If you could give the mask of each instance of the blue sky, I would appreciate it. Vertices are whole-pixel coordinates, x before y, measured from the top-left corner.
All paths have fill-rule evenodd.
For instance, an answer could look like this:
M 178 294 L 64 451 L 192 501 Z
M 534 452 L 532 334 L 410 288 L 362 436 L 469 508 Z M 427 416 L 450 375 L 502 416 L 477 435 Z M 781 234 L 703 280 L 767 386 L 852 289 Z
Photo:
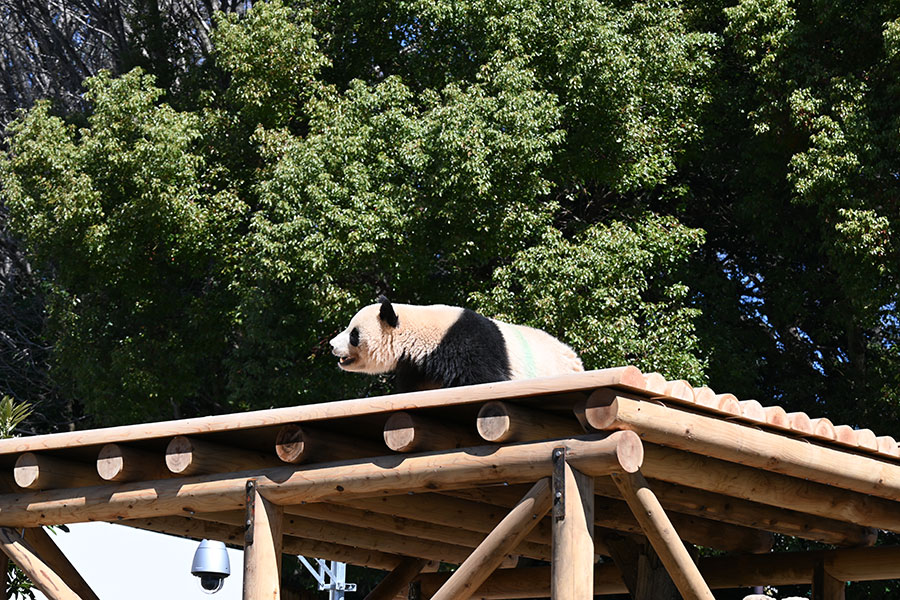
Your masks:
M 100 598 L 127 598 L 131 600 L 158 600 L 162 598 L 230 600 L 241 600 L 243 551 L 228 549 L 232 575 L 226 579 L 223 589 L 214 595 L 207 595 L 201 591 L 196 578 L 190 574 L 191 564 L 198 542 L 106 523 L 70 524 L 70 533 L 58 531 L 53 539 Z M 34 595 L 40 600 L 46 600 L 45 596 L 38 592 Z

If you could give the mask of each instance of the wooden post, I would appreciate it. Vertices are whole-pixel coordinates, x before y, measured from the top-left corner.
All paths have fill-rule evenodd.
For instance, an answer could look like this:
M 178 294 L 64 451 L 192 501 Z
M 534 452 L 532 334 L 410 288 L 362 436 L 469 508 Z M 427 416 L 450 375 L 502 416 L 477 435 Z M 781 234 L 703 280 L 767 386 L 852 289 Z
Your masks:
M 405 558 L 398 567 L 390 572 L 365 598 L 365 600 L 391 600 L 400 593 L 409 587 L 410 583 L 422 570 L 426 565 L 428 561 L 423 559 L 411 558 Z
M 815 566 L 812 584 L 812 600 L 844 600 L 846 586 L 845 582 L 838 579 L 831 574 L 823 561 L 818 561 Z
M 658 500 L 649 488 L 643 476 L 639 473 L 612 474 L 613 479 L 635 516 L 641 524 L 647 536 L 685 600 L 715 600 L 695 563 L 675 531 Z
M 534 525 L 538 523 L 551 507 L 551 492 L 549 479 L 545 478 L 538 481 L 522 499 L 460 566 L 430 600 L 466 600 L 502 562 L 507 554 L 521 542 Z
M 256 480 L 248 480 L 247 485 L 247 530 L 245 535 L 243 600 L 279 600 L 281 583 L 282 531 L 283 511 L 281 507 L 270 502 L 261 496 L 256 486 Z
M 551 595 L 554 600 L 590 600 L 593 596 L 594 534 L 594 491 L 593 478 L 576 470 L 568 463 L 563 449 L 558 449 L 556 459 L 558 465 L 554 470 L 554 502 L 556 507 L 551 517 L 552 526 Z
M 10 528 L 2 527 L 0 531 L 0 549 L 20 567 L 39 590 L 45 594 L 50 600 L 81 600 L 79 596 L 68 584 L 37 552 L 18 532 Z M 96 599 L 96 595 L 87 597 L 92 598 Z

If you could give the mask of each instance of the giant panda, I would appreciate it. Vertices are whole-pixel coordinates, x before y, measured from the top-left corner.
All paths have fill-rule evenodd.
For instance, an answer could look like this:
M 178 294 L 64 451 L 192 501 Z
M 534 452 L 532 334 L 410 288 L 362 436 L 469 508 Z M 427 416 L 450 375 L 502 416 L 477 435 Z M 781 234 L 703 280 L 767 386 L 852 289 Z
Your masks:
M 562 374 L 583 371 L 582 361 L 572 349 L 544 331 L 526 326 L 514 325 L 488 318 L 468 309 L 444 305 L 427 306 L 394 304 L 381 295 L 377 303 L 364 307 L 354 316 L 345 330 L 331 340 L 332 351 L 339 359 L 339 367 L 346 371 L 374 374 L 394 373 L 396 391 L 402 392 Z

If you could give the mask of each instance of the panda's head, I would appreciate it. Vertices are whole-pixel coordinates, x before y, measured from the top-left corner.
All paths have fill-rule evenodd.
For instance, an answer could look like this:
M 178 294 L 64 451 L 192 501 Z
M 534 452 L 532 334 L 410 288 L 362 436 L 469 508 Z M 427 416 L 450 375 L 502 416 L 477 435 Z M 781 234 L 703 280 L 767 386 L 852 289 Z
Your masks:
M 399 325 L 400 319 L 394 307 L 386 297 L 380 296 L 377 303 L 363 308 L 352 318 L 348 327 L 330 341 L 333 354 L 338 357 L 340 368 L 349 371 L 373 374 L 388 373 L 396 368 L 398 357 L 394 348 L 393 337 Z

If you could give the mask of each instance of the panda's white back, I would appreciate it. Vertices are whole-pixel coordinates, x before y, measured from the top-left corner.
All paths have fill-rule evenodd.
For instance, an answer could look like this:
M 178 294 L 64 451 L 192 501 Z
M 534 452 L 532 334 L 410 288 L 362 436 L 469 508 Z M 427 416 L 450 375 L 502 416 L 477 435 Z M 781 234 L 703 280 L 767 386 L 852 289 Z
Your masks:
M 576 352 L 568 346 L 543 330 L 521 325 L 516 325 L 494 320 L 504 337 L 509 360 L 511 379 L 520 379 L 558 375 L 580 372 L 584 370 L 582 362 Z

